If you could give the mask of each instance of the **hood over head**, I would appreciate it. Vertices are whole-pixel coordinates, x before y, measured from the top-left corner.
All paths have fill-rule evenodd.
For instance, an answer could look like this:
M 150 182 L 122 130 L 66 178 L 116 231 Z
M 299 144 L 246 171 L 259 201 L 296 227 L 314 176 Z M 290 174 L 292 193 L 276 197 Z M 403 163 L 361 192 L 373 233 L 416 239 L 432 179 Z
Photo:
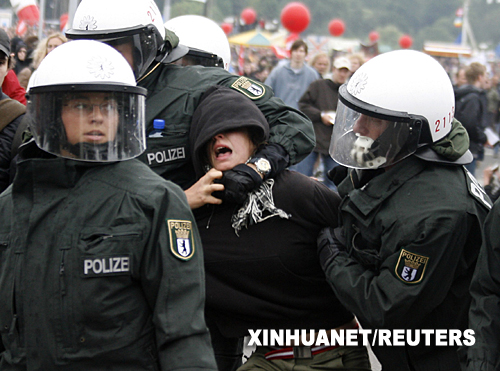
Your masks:
M 204 93 L 198 106 L 193 115 L 190 131 L 190 144 L 191 154 L 196 174 L 198 178 L 205 174 L 204 164 L 204 155 L 203 151 L 207 143 L 216 135 L 220 133 L 243 128 L 248 128 L 252 134 L 253 140 L 259 142 L 267 141 L 269 137 L 269 125 L 265 117 L 256 105 L 249 99 L 242 94 L 229 88 L 220 86 L 213 86 Z

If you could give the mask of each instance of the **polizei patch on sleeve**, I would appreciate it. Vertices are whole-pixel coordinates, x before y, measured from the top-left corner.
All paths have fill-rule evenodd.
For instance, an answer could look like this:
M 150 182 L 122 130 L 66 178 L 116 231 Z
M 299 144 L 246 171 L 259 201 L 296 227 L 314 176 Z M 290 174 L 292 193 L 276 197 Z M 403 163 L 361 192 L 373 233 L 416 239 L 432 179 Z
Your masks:
M 265 88 L 263 85 L 256 82 L 246 77 L 240 77 L 230 87 L 242 93 L 251 99 L 254 100 L 261 98 L 265 93 Z
M 194 254 L 195 250 L 194 240 L 193 235 L 192 225 L 191 221 L 181 220 L 166 220 L 169 233 L 170 243 L 170 248 L 174 256 L 182 260 L 188 260 L 192 258 Z
M 412 253 L 402 248 L 395 270 L 395 272 L 398 278 L 404 282 L 413 284 L 421 282 L 424 276 L 425 271 L 429 260 L 429 257 L 424 256 Z

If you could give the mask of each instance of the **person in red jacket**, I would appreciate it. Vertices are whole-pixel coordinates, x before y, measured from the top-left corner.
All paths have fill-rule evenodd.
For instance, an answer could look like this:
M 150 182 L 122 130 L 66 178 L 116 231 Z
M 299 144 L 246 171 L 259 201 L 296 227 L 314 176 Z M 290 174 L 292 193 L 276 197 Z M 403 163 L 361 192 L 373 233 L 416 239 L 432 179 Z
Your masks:
M 25 97 L 26 93 L 25 89 L 21 86 L 17 77 L 13 70 L 9 70 L 6 75 L 2 84 L 2 92 L 4 93 L 12 99 L 14 99 L 25 105 L 27 102 Z

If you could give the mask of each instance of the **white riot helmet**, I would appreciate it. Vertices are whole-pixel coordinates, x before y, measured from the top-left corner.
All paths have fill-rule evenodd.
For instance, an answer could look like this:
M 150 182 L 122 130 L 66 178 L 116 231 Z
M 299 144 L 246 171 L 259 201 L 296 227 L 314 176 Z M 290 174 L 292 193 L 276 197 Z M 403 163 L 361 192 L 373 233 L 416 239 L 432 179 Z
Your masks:
M 90 40 L 78 40 L 63 44 L 45 57 L 37 70 L 29 92 L 27 109 L 30 129 L 39 148 L 57 156 L 86 161 L 107 162 L 124 160 L 136 157 L 145 150 L 145 103 L 146 89 L 137 87 L 133 73 L 129 65 L 119 52 L 106 44 Z
M 142 77 L 153 61 L 159 62 L 165 58 L 169 51 L 165 44 L 165 31 L 161 14 L 154 0 L 82 0 L 77 9 L 74 16 L 72 28 L 66 32 L 67 39 L 92 39 L 104 42 L 116 48 L 120 45 L 130 45 L 133 58 L 133 67 L 136 78 Z
M 418 151 L 418 155 L 425 152 L 429 145 L 442 139 L 451 131 L 455 104 L 453 88 L 447 73 L 435 59 L 423 53 L 409 50 L 399 50 L 377 56 L 362 65 L 351 78 L 347 84 L 342 85 L 339 91 L 339 100 L 330 148 L 330 153 L 333 159 L 344 166 L 360 169 L 372 169 L 389 166 Z M 368 126 L 372 131 L 367 131 Z
M 231 56 L 230 46 L 226 35 L 222 29 L 217 23 L 206 17 L 195 15 L 183 15 L 169 20 L 165 23 L 165 27 L 169 30 L 173 31 L 179 38 L 179 43 L 188 47 L 190 50 L 184 59 L 191 58 L 196 61 L 191 64 L 199 64 L 207 66 L 218 66 L 228 70 L 229 68 Z

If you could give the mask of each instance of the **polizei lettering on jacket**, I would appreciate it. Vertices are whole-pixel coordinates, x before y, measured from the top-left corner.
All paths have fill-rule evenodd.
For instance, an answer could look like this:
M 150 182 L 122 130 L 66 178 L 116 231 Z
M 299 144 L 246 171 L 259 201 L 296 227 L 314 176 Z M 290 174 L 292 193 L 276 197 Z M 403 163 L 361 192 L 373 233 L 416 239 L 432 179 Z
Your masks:
M 83 277 L 93 277 L 115 275 L 126 275 L 130 274 L 130 256 L 106 256 L 104 257 L 92 257 L 82 258 L 83 273 Z
M 148 165 L 150 166 L 161 165 L 165 163 L 186 158 L 185 153 L 185 147 L 179 147 L 177 148 L 172 148 L 163 150 L 148 152 L 147 155 Z

